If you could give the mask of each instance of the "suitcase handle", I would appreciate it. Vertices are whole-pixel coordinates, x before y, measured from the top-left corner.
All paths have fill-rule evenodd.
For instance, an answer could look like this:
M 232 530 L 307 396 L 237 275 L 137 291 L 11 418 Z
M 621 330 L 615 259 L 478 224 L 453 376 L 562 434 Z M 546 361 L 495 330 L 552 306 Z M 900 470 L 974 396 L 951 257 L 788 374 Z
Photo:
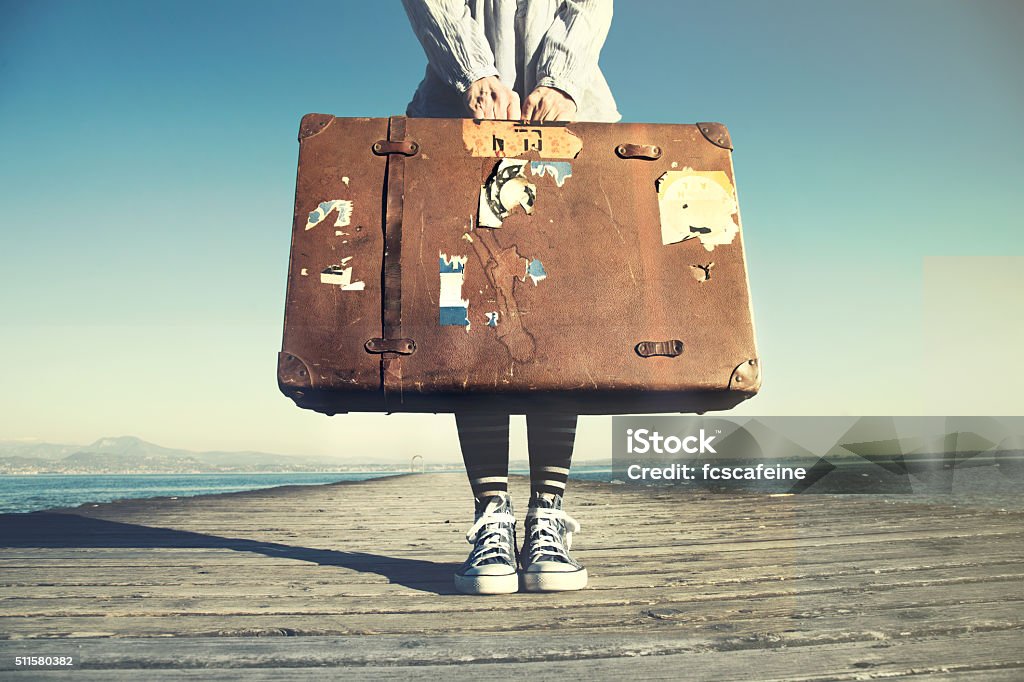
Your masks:
M 663 356 L 670 357 L 676 357 L 682 354 L 684 349 L 684 345 L 682 341 L 677 339 L 662 341 L 643 341 L 638 343 L 635 348 L 637 354 L 643 357 Z

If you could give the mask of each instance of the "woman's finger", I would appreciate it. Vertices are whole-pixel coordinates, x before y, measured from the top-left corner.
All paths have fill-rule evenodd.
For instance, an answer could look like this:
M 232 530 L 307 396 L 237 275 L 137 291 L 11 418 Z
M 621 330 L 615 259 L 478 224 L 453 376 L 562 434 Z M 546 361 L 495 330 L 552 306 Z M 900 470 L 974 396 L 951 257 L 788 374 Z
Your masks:
M 520 99 L 518 94 L 513 90 L 506 109 L 505 116 L 508 120 L 517 120 L 520 115 Z
M 522 111 L 522 120 L 533 120 L 536 112 L 536 103 L 534 97 L 528 97 Z
M 497 119 L 501 119 L 506 117 L 509 101 L 509 97 L 503 92 L 497 91 L 492 94 L 492 107 L 493 117 Z

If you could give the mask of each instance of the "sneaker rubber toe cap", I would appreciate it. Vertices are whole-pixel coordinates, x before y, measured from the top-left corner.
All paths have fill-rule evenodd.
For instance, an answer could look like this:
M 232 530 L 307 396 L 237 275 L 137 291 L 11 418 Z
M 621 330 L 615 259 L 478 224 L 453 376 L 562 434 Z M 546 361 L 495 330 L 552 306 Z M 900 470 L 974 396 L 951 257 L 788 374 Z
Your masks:
M 580 567 L 568 563 L 553 561 L 539 561 L 531 564 L 525 569 L 524 573 L 559 573 L 576 572 L 582 570 Z
M 514 574 L 517 573 L 515 567 L 504 564 L 495 563 L 493 564 L 486 564 L 467 568 L 459 573 L 465 576 L 498 576 Z

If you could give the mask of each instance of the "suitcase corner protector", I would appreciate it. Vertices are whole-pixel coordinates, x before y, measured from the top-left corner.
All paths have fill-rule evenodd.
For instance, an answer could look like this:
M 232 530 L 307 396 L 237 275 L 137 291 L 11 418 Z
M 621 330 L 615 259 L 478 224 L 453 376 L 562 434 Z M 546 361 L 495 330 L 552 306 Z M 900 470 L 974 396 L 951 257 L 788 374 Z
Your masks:
M 729 379 L 728 388 L 730 390 L 748 393 L 752 395 L 757 393 L 761 386 L 761 374 L 760 363 L 757 358 L 753 358 L 744 361 L 735 367 Z
M 282 392 L 292 398 L 297 391 L 314 388 L 311 373 L 307 364 L 303 359 L 293 353 L 283 351 L 278 354 L 278 365 L 277 372 L 279 386 Z
M 734 149 L 730 134 L 726 125 L 718 122 L 698 122 L 696 125 L 701 133 L 711 144 L 731 151 Z
M 300 124 L 298 136 L 298 141 L 301 142 L 322 132 L 334 121 L 336 117 L 330 114 L 308 113 L 302 117 Z

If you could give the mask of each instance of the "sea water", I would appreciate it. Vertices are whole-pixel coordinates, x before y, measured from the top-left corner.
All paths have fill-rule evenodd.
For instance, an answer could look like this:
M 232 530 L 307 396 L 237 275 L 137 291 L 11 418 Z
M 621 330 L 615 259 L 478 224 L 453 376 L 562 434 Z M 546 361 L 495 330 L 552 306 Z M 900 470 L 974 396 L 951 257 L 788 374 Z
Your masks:
M 0 513 L 20 513 L 106 502 L 122 499 L 162 497 L 185 497 L 208 494 L 227 493 L 289 485 L 309 485 L 326 484 L 344 481 L 358 481 L 399 474 L 403 472 L 373 471 L 334 473 L 256 473 L 76 475 L 54 474 L 22 475 L 0 475 Z M 604 480 L 610 479 L 610 468 L 580 466 L 578 472 L 573 470 L 573 478 Z M 514 469 L 510 473 L 528 474 L 528 470 Z M 462 470 L 453 468 L 454 473 Z
M 318 473 L 245 473 L 76 475 L 52 474 L 0 476 L 0 513 L 25 512 L 132 498 L 171 497 L 184 497 L 207 494 L 227 493 L 289 485 L 309 485 L 362 480 L 398 473 L 397 472 L 377 472 Z

